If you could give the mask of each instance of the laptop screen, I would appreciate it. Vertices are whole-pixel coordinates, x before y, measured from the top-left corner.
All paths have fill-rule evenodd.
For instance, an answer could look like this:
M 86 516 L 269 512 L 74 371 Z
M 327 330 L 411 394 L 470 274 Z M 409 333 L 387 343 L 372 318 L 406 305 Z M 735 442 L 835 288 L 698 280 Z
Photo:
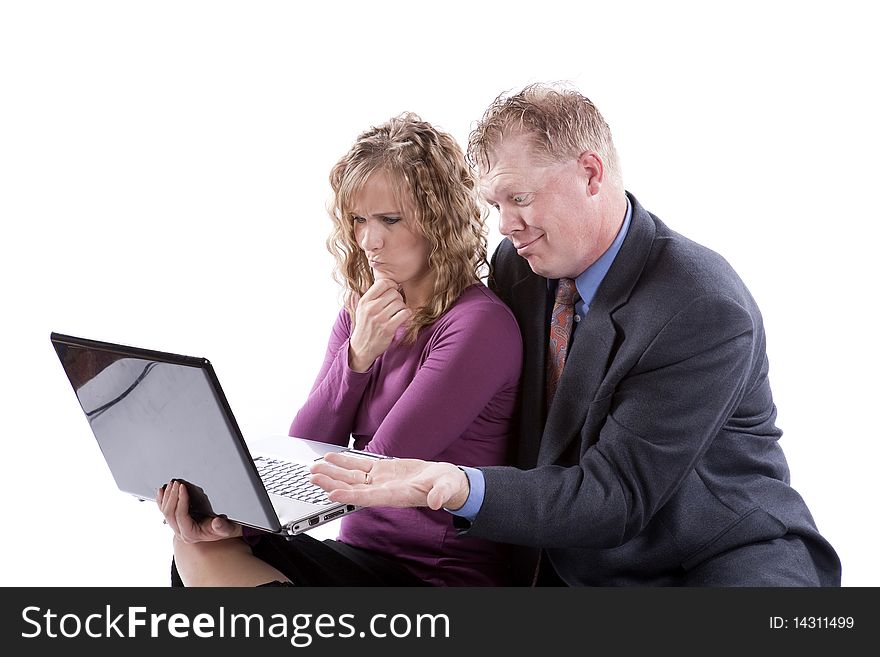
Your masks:
M 273 528 L 278 523 L 212 368 L 207 360 L 140 350 L 53 334 L 52 342 L 119 489 L 143 499 L 155 499 L 157 489 L 175 478 L 188 484 L 193 515 L 214 514 L 214 509 L 222 509 L 231 520 Z

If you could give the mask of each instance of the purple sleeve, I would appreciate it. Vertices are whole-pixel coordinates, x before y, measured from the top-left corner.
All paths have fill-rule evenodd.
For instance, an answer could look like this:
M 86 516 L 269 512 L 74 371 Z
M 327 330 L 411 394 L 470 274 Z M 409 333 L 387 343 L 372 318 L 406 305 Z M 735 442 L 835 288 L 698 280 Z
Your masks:
M 347 312 L 343 309 L 339 314 L 333 327 L 322 366 L 306 402 L 294 418 L 288 435 L 341 445 L 348 445 L 355 416 L 370 376 L 369 371 L 362 373 L 355 372 L 348 367 L 348 351 L 351 323 Z
M 507 386 L 515 386 L 521 370 L 522 344 L 516 321 L 504 307 L 490 306 L 470 309 L 444 321 L 430 341 L 428 353 L 413 380 L 385 418 L 367 447 L 369 451 L 380 454 L 431 460 L 443 452 L 467 430 L 498 393 Z

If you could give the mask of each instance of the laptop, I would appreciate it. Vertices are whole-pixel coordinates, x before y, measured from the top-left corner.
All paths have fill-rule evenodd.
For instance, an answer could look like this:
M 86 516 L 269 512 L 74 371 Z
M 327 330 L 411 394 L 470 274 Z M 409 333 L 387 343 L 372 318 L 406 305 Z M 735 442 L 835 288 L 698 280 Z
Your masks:
M 360 507 L 330 502 L 323 490 L 308 481 L 310 465 L 330 451 L 346 451 L 365 458 L 385 458 L 341 446 L 287 436 L 270 436 L 250 444 L 245 441 L 210 362 L 206 358 L 191 357 L 52 333 L 50 339 L 119 489 L 142 500 L 156 500 L 157 489 L 175 479 L 185 483 L 190 496 L 190 513 L 197 518 L 221 515 L 240 524 L 291 537 L 356 511 Z

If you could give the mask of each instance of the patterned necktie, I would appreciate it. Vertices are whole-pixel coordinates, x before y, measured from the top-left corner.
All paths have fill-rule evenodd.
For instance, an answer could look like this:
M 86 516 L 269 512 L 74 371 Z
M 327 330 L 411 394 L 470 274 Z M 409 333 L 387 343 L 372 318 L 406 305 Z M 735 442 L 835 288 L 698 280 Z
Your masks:
M 547 360 L 547 407 L 551 404 L 559 382 L 565 362 L 572 329 L 574 314 L 574 304 L 577 291 L 574 280 L 562 277 L 559 281 L 551 316 Z

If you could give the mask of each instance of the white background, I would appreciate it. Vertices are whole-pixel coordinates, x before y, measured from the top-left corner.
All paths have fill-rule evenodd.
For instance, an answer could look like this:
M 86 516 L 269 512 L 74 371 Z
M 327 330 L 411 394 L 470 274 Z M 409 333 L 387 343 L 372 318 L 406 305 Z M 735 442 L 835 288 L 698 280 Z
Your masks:
M 506 2 L 39 2 L 0 2 L 0 253 L 3 445 L 1 458 L 5 536 L 0 581 L 3 585 L 166 585 L 171 536 L 156 509 L 118 492 L 48 340 L 54 331 L 211 358 L 246 436 L 285 433 L 313 380 L 340 300 L 325 247 L 329 169 L 360 131 L 403 110 L 413 110 L 464 142 L 474 121 L 498 93 L 538 80 L 569 80 L 598 104 L 613 130 L 629 191 L 673 228 L 722 253 L 738 270 L 765 312 L 773 387 L 794 485 L 806 499 L 821 530 L 841 554 L 845 586 L 879 585 L 876 475 L 878 458 L 876 290 L 878 103 L 876 26 L 860 2 L 675 3 Z

